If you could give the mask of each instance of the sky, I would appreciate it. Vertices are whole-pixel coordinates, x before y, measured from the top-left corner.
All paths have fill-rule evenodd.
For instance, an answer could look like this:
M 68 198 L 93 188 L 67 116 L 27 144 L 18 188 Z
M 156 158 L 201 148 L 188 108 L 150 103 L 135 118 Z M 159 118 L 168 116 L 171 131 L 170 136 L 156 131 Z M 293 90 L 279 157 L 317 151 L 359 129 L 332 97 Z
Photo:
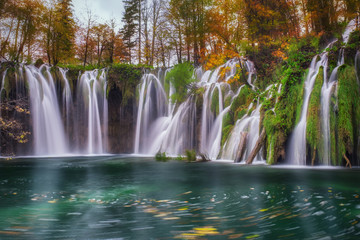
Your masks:
M 115 18 L 117 25 L 117 30 L 121 28 L 122 24 L 121 20 L 123 15 L 124 10 L 123 5 L 123 0 L 73 0 L 74 12 L 76 17 L 83 23 L 85 23 L 87 19 L 86 11 L 87 7 L 91 10 L 93 14 L 97 16 L 97 20 L 96 22 L 100 23 L 104 23 L 108 22 L 111 18 Z

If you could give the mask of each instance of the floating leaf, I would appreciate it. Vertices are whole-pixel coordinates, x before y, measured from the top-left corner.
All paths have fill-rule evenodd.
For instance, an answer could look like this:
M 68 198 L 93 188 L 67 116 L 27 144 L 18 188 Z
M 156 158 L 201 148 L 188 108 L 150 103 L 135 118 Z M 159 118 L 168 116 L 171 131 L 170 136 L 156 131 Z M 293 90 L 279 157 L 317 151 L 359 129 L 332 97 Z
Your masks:
M 251 239 L 256 238 L 261 236 L 257 234 L 254 235 L 251 235 L 246 237 L 246 239 Z
M 177 209 L 179 211 L 183 211 L 188 210 L 188 207 L 185 207 Z
M 163 218 L 163 220 L 176 220 L 181 218 L 178 217 L 165 217 L 167 218 Z
M 240 238 L 244 235 L 241 233 L 239 234 L 235 234 L 229 235 L 228 239 L 235 239 Z

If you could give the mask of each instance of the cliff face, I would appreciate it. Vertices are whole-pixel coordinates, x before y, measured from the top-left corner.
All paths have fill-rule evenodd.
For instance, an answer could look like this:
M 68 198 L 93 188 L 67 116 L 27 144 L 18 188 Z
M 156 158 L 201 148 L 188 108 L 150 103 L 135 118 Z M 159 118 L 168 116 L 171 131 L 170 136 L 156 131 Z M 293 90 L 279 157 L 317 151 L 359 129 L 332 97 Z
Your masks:
M 131 98 L 126 106 L 122 106 L 122 91 L 118 88 L 114 88 L 109 91 L 108 99 L 109 103 L 109 115 L 108 138 L 108 151 L 111 153 L 133 153 L 134 147 L 134 140 L 136 124 L 136 113 L 137 115 L 136 99 Z

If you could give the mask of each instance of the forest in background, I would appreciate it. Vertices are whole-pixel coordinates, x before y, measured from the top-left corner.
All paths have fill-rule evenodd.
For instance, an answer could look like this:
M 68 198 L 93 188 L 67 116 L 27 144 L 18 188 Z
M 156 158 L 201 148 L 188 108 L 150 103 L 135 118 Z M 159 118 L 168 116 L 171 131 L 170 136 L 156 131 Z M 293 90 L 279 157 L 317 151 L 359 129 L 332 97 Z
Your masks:
M 347 22 L 360 14 L 360 1 L 356 0 L 221 0 L 123 0 L 125 11 L 104 24 L 99 22 L 92 11 L 86 8 L 86 19 L 81 20 L 74 18 L 72 0 L 47 1 L 43 0 L 3 0 L 0 4 L 0 60 L 5 61 L 32 63 L 36 61 L 44 62 L 54 65 L 62 64 L 89 65 L 98 67 L 115 63 L 145 64 L 152 66 L 168 66 L 185 61 L 192 62 L 196 65 L 207 62 L 210 68 L 222 59 L 238 55 L 252 54 L 254 51 L 261 52 L 275 62 L 286 60 L 285 53 L 291 40 L 312 36 L 326 40 L 339 35 Z M 118 32 L 115 18 L 122 19 L 123 26 Z

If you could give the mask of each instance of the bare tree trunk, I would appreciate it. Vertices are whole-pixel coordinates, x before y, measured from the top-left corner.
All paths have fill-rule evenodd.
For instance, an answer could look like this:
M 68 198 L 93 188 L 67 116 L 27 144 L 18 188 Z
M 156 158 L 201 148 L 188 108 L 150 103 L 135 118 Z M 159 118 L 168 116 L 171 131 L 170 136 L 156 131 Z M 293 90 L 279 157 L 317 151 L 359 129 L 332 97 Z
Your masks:
M 346 162 L 346 166 L 345 167 L 349 166 L 350 169 L 352 166 L 350 161 L 347 157 L 346 154 L 343 154 L 343 156 Z
M 139 3 L 138 10 L 139 17 L 138 22 L 138 39 L 139 37 L 138 42 L 139 40 L 138 47 L 139 47 L 138 52 L 138 56 L 139 60 L 138 61 L 140 65 L 141 63 L 141 31 L 142 15 L 141 6 L 142 0 L 138 0 L 138 5 Z
M 246 146 L 246 142 L 248 134 L 247 132 L 242 132 L 241 134 L 241 138 L 239 144 L 236 156 L 234 162 L 236 163 L 241 162 L 241 160 L 244 154 Z
M 311 160 L 311 164 L 313 167 L 315 163 L 316 153 L 316 147 L 314 147 L 313 151 L 312 162 Z
M 254 148 L 246 161 L 246 164 L 251 164 L 263 145 L 265 141 L 266 133 L 265 129 L 264 127 L 258 139 Z

